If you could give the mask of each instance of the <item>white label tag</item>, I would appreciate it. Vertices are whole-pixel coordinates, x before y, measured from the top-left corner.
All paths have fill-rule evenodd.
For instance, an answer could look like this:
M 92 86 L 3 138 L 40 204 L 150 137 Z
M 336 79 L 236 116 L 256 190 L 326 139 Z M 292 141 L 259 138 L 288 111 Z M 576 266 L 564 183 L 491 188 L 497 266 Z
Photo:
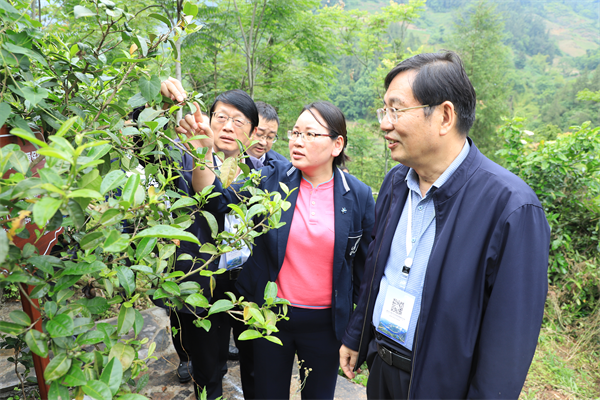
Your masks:
M 404 345 L 406 341 L 406 337 L 409 327 L 410 320 L 413 310 L 415 300 L 414 296 L 399 289 L 388 285 L 381 317 L 377 330 L 378 331 L 396 342 Z
M 243 264 L 242 257 L 242 251 L 240 250 L 235 250 L 225 254 L 226 262 L 227 266 L 226 267 L 228 270 L 242 265 Z

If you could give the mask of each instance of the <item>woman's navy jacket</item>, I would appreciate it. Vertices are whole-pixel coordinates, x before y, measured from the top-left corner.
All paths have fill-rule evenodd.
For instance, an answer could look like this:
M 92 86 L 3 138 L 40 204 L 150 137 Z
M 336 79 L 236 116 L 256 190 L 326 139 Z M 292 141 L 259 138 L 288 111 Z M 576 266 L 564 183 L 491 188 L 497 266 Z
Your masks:
M 348 322 L 358 295 L 358 291 L 364 270 L 364 264 L 371 238 L 370 234 L 374 223 L 374 202 L 370 188 L 351 175 L 341 172 L 338 168 L 334 168 L 334 203 L 335 233 L 332 298 L 332 314 L 335 333 L 340 341 Z M 271 192 L 280 192 L 284 198 L 285 194 L 280 187 L 280 182 L 284 183 L 290 190 L 295 189 L 287 199 L 292 205 L 287 211 L 283 211 L 280 222 L 286 222 L 282 228 L 272 230 L 256 238 L 253 252 L 245 264 L 238 278 L 237 287 L 246 298 L 259 304 L 264 303 L 264 290 L 268 281 L 275 282 L 283 263 L 302 175 L 290 162 L 275 161 L 260 170 L 263 177 L 260 184 L 260 189 Z M 215 179 L 215 190 L 224 194 L 210 200 L 205 209 L 215 213 L 226 213 L 231 210 L 226 205 L 239 202 L 232 189 L 223 190 L 219 180 Z
M 445 184 L 433 193 L 436 218 L 436 234 L 425 276 L 421 307 L 413 349 L 413 361 L 409 399 L 518 398 L 534 354 L 542 321 L 548 285 L 547 277 L 550 231 L 543 209 L 534 192 L 518 177 L 486 158 L 472 143 L 468 156 Z M 368 345 L 373 335 L 371 326 L 374 304 L 389 255 L 392 241 L 408 192 L 405 178 L 409 169 L 399 164 L 387 174 L 377 200 L 375 226 L 358 303 L 342 341 L 347 347 L 359 351 L 357 367 L 365 360 Z

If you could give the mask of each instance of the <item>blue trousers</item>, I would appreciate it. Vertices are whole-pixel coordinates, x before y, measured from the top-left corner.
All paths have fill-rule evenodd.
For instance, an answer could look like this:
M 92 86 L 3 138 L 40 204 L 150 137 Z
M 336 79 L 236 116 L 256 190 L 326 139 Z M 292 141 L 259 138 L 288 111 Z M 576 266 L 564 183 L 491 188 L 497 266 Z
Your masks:
M 280 332 L 274 334 L 283 342 L 283 346 L 271 342 L 265 339 L 254 340 L 254 365 L 256 398 L 261 399 L 289 399 L 292 370 L 296 353 L 300 364 L 300 377 L 302 384 L 301 396 L 303 400 L 314 399 L 333 399 L 339 363 L 339 349 L 342 343 L 335 336 L 333 328 L 331 309 L 308 309 L 293 307 L 288 307 L 288 321 L 281 321 L 276 324 Z

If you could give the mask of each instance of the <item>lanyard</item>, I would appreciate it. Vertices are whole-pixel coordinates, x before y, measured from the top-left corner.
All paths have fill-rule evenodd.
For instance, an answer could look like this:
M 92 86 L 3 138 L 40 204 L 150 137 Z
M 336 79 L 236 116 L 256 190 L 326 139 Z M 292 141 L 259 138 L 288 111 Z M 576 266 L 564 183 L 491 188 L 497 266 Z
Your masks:
M 408 215 L 406 237 L 406 252 L 407 256 L 404 262 L 399 284 L 399 288 L 404 291 L 408 282 L 408 278 L 412 265 L 417 247 L 423 235 L 435 217 L 435 209 L 434 211 L 429 219 L 426 223 L 424 228 L 417 238 L 414 245 L 412 241 L 412 191 L 409 189 L 408 200 Z

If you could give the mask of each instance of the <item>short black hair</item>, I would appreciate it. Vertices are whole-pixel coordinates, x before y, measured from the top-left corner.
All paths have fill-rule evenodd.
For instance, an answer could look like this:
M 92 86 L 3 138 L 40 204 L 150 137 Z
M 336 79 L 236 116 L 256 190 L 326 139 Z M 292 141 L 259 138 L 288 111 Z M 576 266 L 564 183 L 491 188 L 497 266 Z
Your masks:
M 251 128 L 250 132 L 253 132 L 258 125 L 259 120 L 257 107 L 252 99 L 245 91 L 238 89 L 233 89 L 219 94 L 215 99 L 210 109 L 209 117 L 212 121 L 212 116 L 217 102 L 221 102 L 232 106 L 239 110 L 251 123 Z
M 333 165 L 336 166 L 344 165 L 346 161 L 349 161 L 349 157 L 345 154 L 345 149 L 347 145 L 347 132 L 345 116 L 339 108 L 327 101 L 317 101 L 305 106 L 304 107 L 300 114 L 306 111 L 310 112 L 317 121 L 321 125 L 328 129 L 331 135 L 338 135 L 330 139 L 336 140 L 337 136 L 342 136 L 344 140 L 344 147 L 338 156 L 334 157 Z M 318 118 L 313 114 L 312 110 L 316 110 L 320 114 L 326 125 L 321 124 Z
M 261 101 L 256 101 L 255 103 L 258 110 L 259 116 L 264 118 L 265 120 L 270 121 L 276 121 L 279 127 L 280 122 L 279 119 L 277 112 L 274 107 L 269 104 L 266 103 Z
M 439 105 L 445 101 L 449 101 L 453 103 L 458 116 L 457 128 L 463 135 L 467 135 L 475 120 L 476 102 L 476 93 L 465 71 L 462 61 L 457 53 L 450 51 L 445 51 L 438 53 L 425 53 L 416 55 L 396 65 L 386 76 L 384 84 L 387 91 L 393 79 L 400 73 L 411 70 L 418 71 L 412 85 L 413 97 L 423 105 L 427 104 L 431 106 L 425 109 L 425 113 L 428 117 L 433 111 L 433 107 Z

